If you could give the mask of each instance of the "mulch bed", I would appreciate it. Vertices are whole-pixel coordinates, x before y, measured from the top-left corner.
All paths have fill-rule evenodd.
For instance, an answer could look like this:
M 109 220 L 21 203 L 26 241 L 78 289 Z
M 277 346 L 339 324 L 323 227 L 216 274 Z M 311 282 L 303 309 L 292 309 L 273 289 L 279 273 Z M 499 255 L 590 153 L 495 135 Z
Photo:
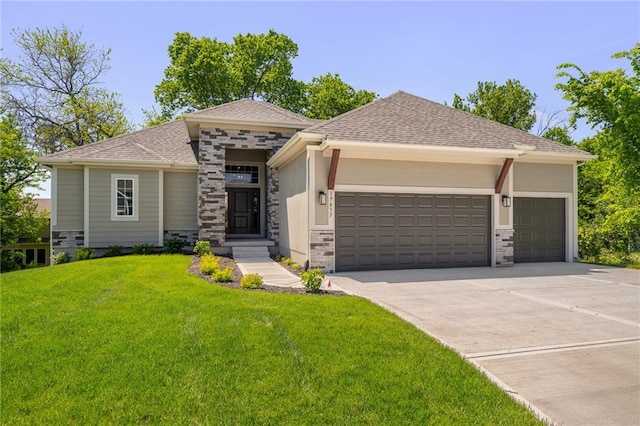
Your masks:
M 219 282 L 215 282 L 213 278 L 209 275 L 204 274 L 199 270 L 200 258 L 196 255 L 190 255 L 192 262 L 188 269 L 189 273 L 195 276 L 203 279 L 213 284 L 231 288 L 249 291 L 257 291 L 273 293 L 296 294 L 315 294 L 308 291 L 304 288 L 295 288 L 264 285 L 259 289 L 245 289 L 239 286 L 239 282 L 243 276 L 237 265 L 233 259 L 228 257 L 216 255 L 221 269 L 231 267 L 233 271 L 233 281 L 227 283 Z M 338 291 L 328 291 L 322 290 L 315 295 L 331 295 L 338 296 L 346 294 Z M 300 275 L 301 271 L 296 271 L 291 268 L 287 267 L 284 263 L 280 262 L 281 265 L 296 275 Z

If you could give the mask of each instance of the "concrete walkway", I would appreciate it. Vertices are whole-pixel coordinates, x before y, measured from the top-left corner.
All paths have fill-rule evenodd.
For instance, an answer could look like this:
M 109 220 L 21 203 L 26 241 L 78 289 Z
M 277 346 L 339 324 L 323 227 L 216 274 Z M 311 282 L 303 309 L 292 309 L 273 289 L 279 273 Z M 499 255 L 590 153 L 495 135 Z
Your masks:
M 520 265 L 510 268 L 472 268 L 429 270 L 387 271 L 336 274 L 331 277 L 335 285 L 348 292 L 367 298 L 393 312 L 455 350 L 483 371 L 496 383 L 516 398 L 553 423 L 565 425 L 640 425 L 640 271 L 581 264 L 549 263 Z
M 265 285 L 282 287 L 299 288 L 303 287 L 299 277 L 295 275 L 270 258 L 267 247 L 233 247 L 233 256 L 236 263 L 243 275 L 252 274 L 257 274 L 261 276 Z

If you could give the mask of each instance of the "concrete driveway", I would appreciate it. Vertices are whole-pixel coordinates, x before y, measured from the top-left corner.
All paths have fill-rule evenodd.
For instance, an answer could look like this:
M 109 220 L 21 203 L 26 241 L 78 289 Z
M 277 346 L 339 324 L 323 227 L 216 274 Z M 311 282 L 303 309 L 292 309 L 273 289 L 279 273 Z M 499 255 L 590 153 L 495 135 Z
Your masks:
M 562 425 L 640 425 L 640 271 L 581 264 L 546 263 L 520 265 L 510 268 L 483 268 L 362 272 L 337 274 L 331 277 L 332 282 L 347 292 L 364 297 L 388 309 L 455 350 L 486 373 L 492 380 L 547 419 Z

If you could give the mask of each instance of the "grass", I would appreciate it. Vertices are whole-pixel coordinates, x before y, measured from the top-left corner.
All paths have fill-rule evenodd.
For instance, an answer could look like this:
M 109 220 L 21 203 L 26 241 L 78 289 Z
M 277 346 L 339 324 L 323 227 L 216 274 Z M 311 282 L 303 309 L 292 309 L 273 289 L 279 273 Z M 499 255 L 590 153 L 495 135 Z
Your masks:
M 599 256 L 591 257 L 586 257 L 580 261 L 584 263 L 588 263 L 628 268 L 640 270 L 640 252 L 635 252 L 631 254 L 607 251 L 603 251 Z
M 540 424 L 535 417 L 466 362 L 410 325 L 363 299 L 348 296 L 338 297 L 247 292 L 212 285 L 185 272 L 190 261 L 182 255 L 112 257 L 108 258 L 2 274 L 1 361 L 1 424 L 192 424 Z

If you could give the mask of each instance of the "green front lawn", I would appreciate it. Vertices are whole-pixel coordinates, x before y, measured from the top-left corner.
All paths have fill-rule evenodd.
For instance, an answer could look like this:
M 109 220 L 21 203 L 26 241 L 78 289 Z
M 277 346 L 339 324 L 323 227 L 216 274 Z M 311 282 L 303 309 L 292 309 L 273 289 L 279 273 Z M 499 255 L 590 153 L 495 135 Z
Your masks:
M 538 424 L 536 418 L 463 360 L 399 318 L 363 299 L 352 297 L 293 295 L 237 290 L 212 285 L 187 273 L 189 257 L 177 256 L 133 256 L 95 260 L 3 274 L 1 301 L 1 424 L 136 424 L 140 423 L 195 424 Z

